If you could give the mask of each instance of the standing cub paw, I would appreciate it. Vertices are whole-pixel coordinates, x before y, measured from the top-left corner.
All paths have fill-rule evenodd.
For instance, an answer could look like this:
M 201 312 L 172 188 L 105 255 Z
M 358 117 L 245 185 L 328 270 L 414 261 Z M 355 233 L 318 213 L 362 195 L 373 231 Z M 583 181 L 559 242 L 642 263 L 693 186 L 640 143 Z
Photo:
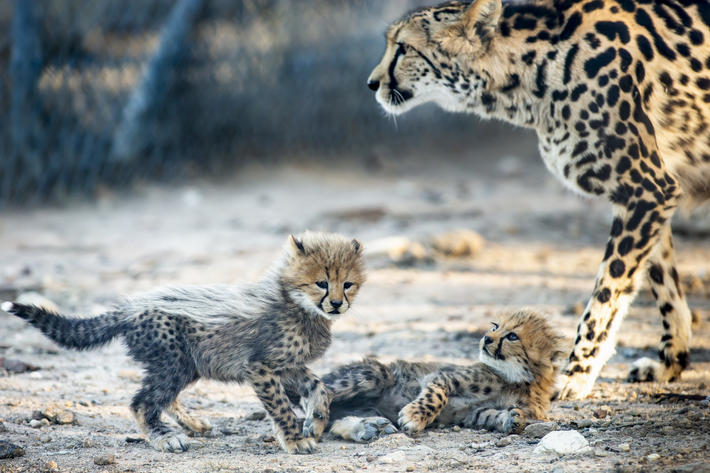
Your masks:
M 279 438 L 280 442 L 282 446 L 285 451 L 291 454 L 307 454 L 312 453 L 316 451 L 316 440 L 313 438 L 298 438 L 290 440 L 286 440 Z
M 425 429 L 428 424 L 428 418 L 422 411 L 422 407 L 413 402 L 411 402 L 399 411 L 398 424 L 403 431 L 407 433 L 416 433 Z

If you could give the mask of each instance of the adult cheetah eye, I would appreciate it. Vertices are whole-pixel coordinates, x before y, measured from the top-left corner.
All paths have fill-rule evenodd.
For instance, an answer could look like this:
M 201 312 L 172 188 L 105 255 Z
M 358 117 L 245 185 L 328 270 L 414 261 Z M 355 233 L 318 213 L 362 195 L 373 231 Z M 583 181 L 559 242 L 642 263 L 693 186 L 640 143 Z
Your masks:
M 346 290 L 350 288 L 354 285 L 353 283 L 348 281 L 343 284 L 344 289 L 346 289 Z
M 318 281 L 315 283 L 319 288 L 326 289 L 328 288 L 328 284 L 327 281 Z
M 515 341 L 519 340 L 519 337 L 513 332 L 511 332 L 506 335 L 506 338 L 511 341 Z

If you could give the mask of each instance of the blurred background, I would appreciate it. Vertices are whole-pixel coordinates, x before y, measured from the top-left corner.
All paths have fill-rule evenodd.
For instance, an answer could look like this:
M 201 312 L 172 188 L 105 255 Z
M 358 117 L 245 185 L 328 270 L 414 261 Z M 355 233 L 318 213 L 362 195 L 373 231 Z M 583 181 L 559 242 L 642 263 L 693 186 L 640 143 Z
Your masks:
M 40 2 L 12 0 L 0 4 L 0 206 L 60 200 L 66 196 L 93 195 L 100 187 L 122 188 L 140 179 L 160 180 L 196 176 L 223 175 L 248 162 L 277 163 L 312 158 L 332 164 L 354 160 L 375 171 L 384 159 L 402 159 L 431 150 L 455 153 L 512 132 L 509 127 L 445 113 L 428 106 L 395 120 L 385 118 L 364 82 L 383 52 L 386 24 L 424 2 L 413 0 L 135 0 L 117 1 L 44 0 Z

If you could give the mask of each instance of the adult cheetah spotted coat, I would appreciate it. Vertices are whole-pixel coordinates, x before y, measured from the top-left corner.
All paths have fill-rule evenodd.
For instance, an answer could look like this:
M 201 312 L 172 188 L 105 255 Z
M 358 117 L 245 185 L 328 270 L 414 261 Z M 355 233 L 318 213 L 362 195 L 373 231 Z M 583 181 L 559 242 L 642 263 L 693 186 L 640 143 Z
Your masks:
M 380 103 L 389 113 L 402 113 L 419 104 L 432 101 L 450 111 L 467 112 L 502 119 L 537 131 L 541 155 L 549 170 L 573 190 L 587 196 L 603 196 L 612 203 L 614 215 L 611 232 L 593 292 L 578 326 L 574 348 L 566 369 L 561 398 L 586 397 L 606 360 L 612 355 L 619 325 L 644 278 L 648 280 L 662 317 L 663 331 L 659 349 L 660 363 L 644 358 L 633 364 L 629 376 L 630 380 L 674 380 L 688 364 L 692 317 L 680 287 L 675 267 L 670 220 L 679 204 L 697 205 L 710 197 L 710 1 L 665 0 L 548 0 L 503 3 L 499 0 L 477 0 L 473 2 L 452 2 L 410 13 L 389 27 L 385 54 L 367 81 Z

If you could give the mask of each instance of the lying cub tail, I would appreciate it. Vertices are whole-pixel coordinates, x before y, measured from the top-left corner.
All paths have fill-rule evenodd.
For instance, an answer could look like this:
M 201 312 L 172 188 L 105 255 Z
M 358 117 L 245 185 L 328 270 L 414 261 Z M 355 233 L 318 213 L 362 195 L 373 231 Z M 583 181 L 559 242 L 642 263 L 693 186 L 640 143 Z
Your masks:
M 4 311 L 10 313 L 28 321 L 33 326 L 41 330 L 44 334 L 62 347 L 83 350 L 104 345 L 125 330 L 125 319 L 117 313 L 110 313 L 92 318 L 70 318 L 34 305 L 27 305 L 4 301 L 0 307 Z

